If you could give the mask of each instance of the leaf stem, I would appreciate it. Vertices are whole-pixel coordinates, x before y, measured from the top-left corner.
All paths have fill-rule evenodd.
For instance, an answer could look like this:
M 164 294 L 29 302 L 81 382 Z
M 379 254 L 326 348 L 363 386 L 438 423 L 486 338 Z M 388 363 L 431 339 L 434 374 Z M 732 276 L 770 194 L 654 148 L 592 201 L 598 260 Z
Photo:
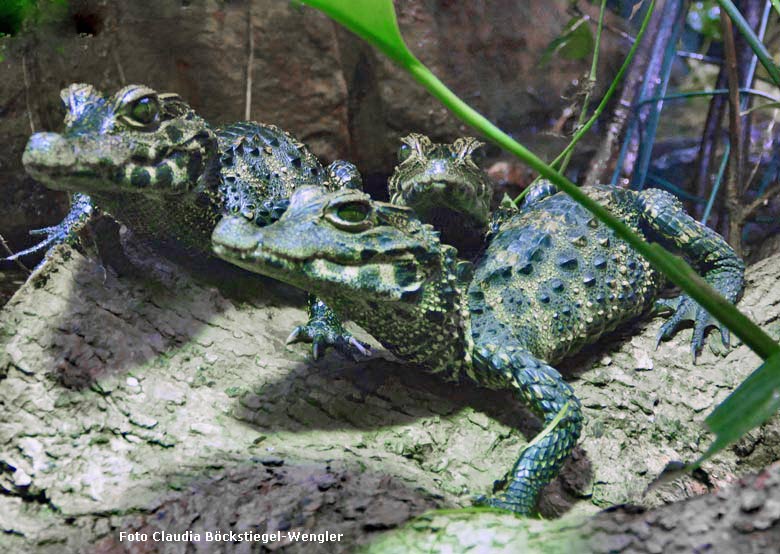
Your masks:
M 780 72 L 763 44 L 755 34 L 748 23 L 744 18 L 731 0 L 716 0 L 722 9 L 726 12 L 743 37 L 753 50 L 776 86 L 780 87 Z

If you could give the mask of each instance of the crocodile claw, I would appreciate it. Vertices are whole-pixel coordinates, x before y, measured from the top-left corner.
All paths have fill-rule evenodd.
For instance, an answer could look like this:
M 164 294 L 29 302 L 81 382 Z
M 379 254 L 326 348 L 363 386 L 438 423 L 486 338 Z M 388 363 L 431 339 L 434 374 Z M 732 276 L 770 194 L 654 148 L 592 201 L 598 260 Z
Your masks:
M 77 193 L 72 196 L 72 202 L 70 210 L 62 222 L 56 225 L 30 231 L 29 234 L 34 236 L 41 235 L 45 238 L 33 246 L 3 259 L 7 261 L 13 261 L 44 249 L 47 257 L 51 248 L 59 244 L 77 242 L 76 234 L 79 228 L 89 217 L 93 211 L 91 200 L 87 195 Z
M 662 325 L 656 338 L 656 349 L 661 341 L 671 338 L 685 322 L 692 322 L 694 327 L 691 343 L 691 350 L 694 361 L 701 352 L 707 330 L 712 327 L 720 329 L 720 345 L 716 340 L 711 346 L 714 353 L 719 354 L 727 352 L 730 346 L 730 337 L 728 329 L 711 316 L 708 312 L 687 295 L 683 295 L 676 298 L 658 300 L 655 308 L 671 310 L 672 316 Z
M 48 250 L 52 247 L 65 241 L 65 236 L 60 226 L 54 226 L 29 231 L 29 235 L 45 235 L 44 239 L 31 247 L 4 258 L 5 261 L 13 261 L 42 250 Z
M 290 344 L 302 342 L 312 343 L 312 355 L 315 360 L 319 359 L 328 347 L 332 346 L 343 355 L 356 361 L 362 356 L 370 356 L 370 347 L 353 337 L 350 333 L 343 329 L 334 329 L 320 322 L 311 322 L 307 324 L 296 327 L 287 338 L 286 343 Z

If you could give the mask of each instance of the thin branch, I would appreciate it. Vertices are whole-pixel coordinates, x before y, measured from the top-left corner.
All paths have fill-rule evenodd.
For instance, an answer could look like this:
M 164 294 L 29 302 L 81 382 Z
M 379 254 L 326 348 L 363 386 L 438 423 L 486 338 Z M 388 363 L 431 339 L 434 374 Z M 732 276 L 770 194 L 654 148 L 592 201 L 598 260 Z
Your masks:
M 676 51 L 676 46 L 684 28 L 687 9 L 687 2 L 680 0 L 667 0 L 664 6 L 665 23 L 658 35 L 657 53 L 660 62 L 657 71 L 654 84 L 647 92 L 654 95 L 665 96 Z M 639 134 L 639 147 L 637 151 L 631 153 L 634 157 L 626 156 L 626 165 L 622 168 L 626 174 L 631 167 L 632 181 L 632 188 L 640 191 L 643 187 L 649 170 L 663 103 L 659 101 L 649 109 L 646 116 L 642 117 L 641 110 L 637 115 L 638 124 L 646 127 Z
M 740 68 L 745 68 L 742 78 L 741 86 L 751 87 L 754 81 L 759 58 L 741 34 L 735 38 L 735 44 L 741 48 L 738 64 Z M 740 105 L 742 118 L 744 123 L 741 130 L 742 134 L 742 170 L 745 171 L 745 164 L 749 164 L 753 121 L 753 96 L 742 96 Z M 764 41 L 769 18 L 772 11 L 770 1 L 764 0 L 763 11 L 759 6 L 759 2 L 749 2 L 745 4 L 746 11 L 745 16 L 751 26 L 756 29 L 758 41 Z M 740 194 L 744 196 L 752 181 L 752 173 L 750 179 L 744 179 L 744 173 L 740 175 L 742 179 Z
M 765 192 L 749 204 L 743 208 L 740 219 L 743 226 L 745 221 L 753 217 L 760 208 L 767 206 L 772 197 L 780 193 L 780 183 L 776 183 L 771 187 L 767 188 Z
M 727 95 L 730 93 L 729 89 L 721 88 L 710 90 L 688 91 L 664 95 L 646 99 L 635 104 L 634 109 L 637 110 L 642 106 L 646 104 L 661 101 L 677 100 L 697 97 L 708 96 Z M 738 89 L 741 94 L 756 96 L 775 102 L 780 103 L 780 98 L 763 91 L 751 88 L 743 88 Z
M 707 225 L 708 220 L 711 213 L 721 185 L 730 153 L 730 143 L 727 138 L 722 156 L 720 165 L 703 213 L 700 219 L 702 225 Z
M 30 95 L 29 93 L 30 87 L 26 64 L 26 56 L 23 54 L 21 58 L 22 63 L 22 67 L 23 79 L 25 87 L 25 97 L 26 109 L 28 117 L 31 133 L 35 133 L 36 131 L 33 119 L 30 101 Z
M 737 56 L 731 19 L 724 9 L 720 13 L 724 45 L 725 61 L 729 91 L 729 133 L 731 145 L 726 184 L 726 190 L 727 208 L 729 216 L 729 235 L 730 243 L 737 253 L 741 254 L 741 210 L 739 194 L 739 180 L 742 173 L 741 146 L 739 82 L 737 63 Z
M 758 38 L 751 27 L 731 0 L 716 0 L 721 8 L 721 21 L 724 21 L 724 13 L 729 16 L 729 28 L 731 28 L 731 20 L 736 25 L 744 40 L 748 42 L 776 86 L 780 87 L 780 71 L 773 61 L 770 55 L 763 44 Z
M 252 2 L 247 2 L 247 24 L 248 46 L 248 56 L 246 70 L 246 82 L 245 105 L 245 112 L 244 116 L 245 120 L 251 120 L 252 87 L 252 73 L 254 58 L 254 35 L 252 21 L 252 9 L 251 11 Z
M 609 181 L 612 166 L 615 157 L 620 148 L 620 142 L 632 125 L 632 105 L 637 98 L 640 85 L 646 78 L 648 66 L 652 51 L 653 40 L 648 38 L 657 34 L 662 21 L 660 10 L 656 14 L 648 10 L 651 17 L 644 22 L 641 30 L 646 28 L 641 37 L 638 34 L 631 47 L 631 52 L 636 52 L 618 100 L 613 110 L 612 116 L 607 126 L 606 134 L 590 164 L 584 184 L 591 185 Z
M 587 82 L 585 88 L 585 95 L 577 125 L 577 130 L 581 129 L 585 124 L 587 120 L 587 114 L 591 96 L 597 82 L 597 71 L 601 39 L 606 8 L 606 0 L 602 0 L 601 3 L 595 41 L 591 67 Z M 568 153 L 564 157 L 558 170 L 564 174 L 572 156 L 573 149 L 569 149 Z
M 764 134 L 764 139 L 762 149 L 765 152 L 771 152 L 774 141 L 774 130 L 779 110 L 775 109 L 769 123 L 766 127 Z M 759 169 L 760 169 L 763 156 L 759 153 L 757 160 L 746 182 L 749 184 L 753 182 Z
M 677 55 L 682 58 L 686 58 L 695 60 L 704 63 L 719 66 L 723 61 L 719 58 L 714 56 L 710 56 L 702 54 L 695 52 L 691 52 L 678 50 Z
M 10 257 L 14 256 L 15 253 L 11 250 L 1 233 L 0 235 L 0 246 L 8 255 Z M 31 270 L 25 265 L 17 258 L 14 258 L 16 265 L 20 267 L 24 271 L 31 274 Z
M 126 79 L 124 71 L 116 48 L 111 49 L 112 54 L 117 70 L 120 79 L 120 83 L 124 86 L 126 83 Z
M 710 189 L 708 205 L 711 210 L 711 205 L 714 201 L 713 192 L 710 188 L 711 175 L 714 168 L 715 156 L 720 138 L 722 121 L 725 110 L 725 98 L 720 95 L 713 97 L 709 105 L 696 162 L 696 174 L 694 182 L 694 189 L 697 196 L 705 197 Z M 726 74 L 722 65 L 715 82 L 716 89 L 720 90 L 726 81 Z M 693 208 L 696 219 L 706 221 L 705 215 L 709 212 L 699 204 Z

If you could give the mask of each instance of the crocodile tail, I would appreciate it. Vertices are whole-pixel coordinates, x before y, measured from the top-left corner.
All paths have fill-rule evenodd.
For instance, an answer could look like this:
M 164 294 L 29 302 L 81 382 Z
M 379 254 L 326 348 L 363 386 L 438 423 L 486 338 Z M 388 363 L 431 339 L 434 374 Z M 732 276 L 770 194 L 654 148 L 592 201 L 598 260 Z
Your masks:
M 545 428 L 523 450 L 513 468 L 506 488 L 495 497 L 481 500 L 486 504 L 510 510 L 522 514 L 529 514 L 533 510 L 540 490 L 556 476 L 573 449 L 580 435 L 583 420 L 580 403 L 570 385 L 565 382 L 557 370 L 536 358 L 525 350 L 509 345 L 504 345 L 492 352 L 482 349 L 482 355 L 475 356 L 475 362 L 481 365 L 485 364 L 490 371 L 502 373 L 518 391 L 525 402 L 544 420 Z

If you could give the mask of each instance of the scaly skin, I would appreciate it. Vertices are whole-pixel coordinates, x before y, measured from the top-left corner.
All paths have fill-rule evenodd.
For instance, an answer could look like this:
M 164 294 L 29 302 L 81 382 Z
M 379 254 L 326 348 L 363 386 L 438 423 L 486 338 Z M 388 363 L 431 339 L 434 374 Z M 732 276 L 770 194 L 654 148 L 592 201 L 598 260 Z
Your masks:
M 175 94 L 160 93 L 141 85 L 128 85 L 110 97 L 85 84 L 73 84 L 60 94 L 67 109 L 63 133 L 37 133 L 30 138 L 22 159 L 28 173 L 51 189 L 75 192 L 71 211 L 61 224 L 41 231 L 48 236 L 40 245 L 17 255 L 23 255 L 69 239 L 96 205 L 132 230 L 134 234 L 164 255 L 190 266 L 208 267 L 222 262 L 212 256 L 211 232 L 224 214 L 234 214 L 260 226 L 274 222 L 286 210 L 291 192 L 302 185 L 315 185 L 327 190 L 361 187 L 360 177 L 353 165 L 339 161 L 325 169 L 305 145 L 275 126 L 243 121 L 214 130 Z M 331 343 L 350 356 L 366 352 L 364 346 L 353 338 L 326 308 L 312 298 L 309 305 L 311 319 L 307 325 L 295 329 L 291 339 L 313 341 L 315 354 Z
M 489 178 L 475 163 L 474 154 L 483 144 L 473 137 L 458 138 L 451 144 L 433 143 L 428 137 L 418 134 L 411 134 L 401 139 L 403 143 L 398 152 L 399 163 L 388 183 L 389 196 L 393 204 L 411 207 L 422 221 L 433 225 L 441 234 L 442 242 L 455 246 L 462 257 L 470 258 L 482 247 L 490 218 L 490 203 L 493 191 Z
M 550 428 L 523 450 L 503 491 L 480 502 L 526 514 L 531 513 L 540 489 L 556 476 L 579 437 L 582 419 L 579 400 L 551 365 L 651 306 L 664 282 L 648 263 L 575 201 L 549 188 L 539 190 L 521 211 L 501 214 L 484 255 L 478 260 L 472 277 L 468 262 L 458 262 L 454 248 L 443 244 L 429 225 L 420 223 L 409 209 L 377 202 L 357 191 L 333 191 L 307 187 L 294 192 L 287 212 L 274 224 L 261 228 L 239 217 L 224 218 L 212 234 L 216 254 L 227 261 L 303 288 L 323 298 L 338 314 L 355 320 L 397 356 L 455 379 L 463 374 L 488 387 L 513 387 Z M 720 236 L 691 219 L 672 196 L 655 188 L 638 193 L 605 186 L 584 189 L 649 240 L 660 242 L 685 255 L 714 287 L 733 303 L 743 288 L 744 265 Z M 694 349 L 698 350 L 705 326 L 712 323 L 705 311 L 685 296 L 662 333 L 671 335 L 681 317 L 695 318 Z

